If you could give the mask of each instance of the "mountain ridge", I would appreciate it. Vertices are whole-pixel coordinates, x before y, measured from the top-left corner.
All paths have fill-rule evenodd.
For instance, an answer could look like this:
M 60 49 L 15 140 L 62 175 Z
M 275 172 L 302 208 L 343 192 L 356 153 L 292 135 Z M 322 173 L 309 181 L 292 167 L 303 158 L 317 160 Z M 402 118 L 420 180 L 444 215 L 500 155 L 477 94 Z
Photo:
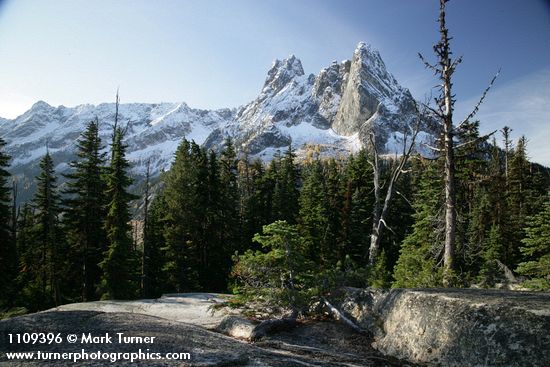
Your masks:
M 182 138 L 193 140 L 208 149 L 220 150 L 226 138 L 231 137 L 239 151 L 246 151 L 250 156 L 270 160 L 277 151 L 291 145 L 301 154 L 313 144 L 321 147 L 321 154 L 333 155 L 353 153 L 366 146 L 370 132 L 375 132 L 380 151 L 388 153 L 399 153 L 403 134 L 416 120 L 415 100 L 407 89 L 402 87 L 387 69 L 378 51 L 361 41 L 355 50 L 351 59 L 332 63 L 317 74 L 306 74 L 299 58 L 293 55 L 272 63 L 258 97 L 241 107 L 210 110 L 191 108 L 185 102 L 173 103 L 125 103 L 119 105 L 119 123 L 128 127 L 125 140 L 128 145 L 128 157 L 132 164 L 132 174 L 139 176 L 144 174 L 146 162 L 151 160 L 151 169 L 154 176 L 169 168 L 175 151 Z M 48 149 L 57 165 L 56 170 L 61 174 L 68 169 L 68 162 L 74 158 L 74 143 L 88 122 L 96 118 L 100 121 L 100 135 L 104 143 L 108 142 L 115 113 L 115 103 L 84 104 L 73 107 L 51 106 L 43 101 L 37 101 L 27 112 L 12 120 L 0 120 L 0 135 L 7 141 L 6 150 L 12 157 L 12 173 L 22 180 L 31 181 L 37 172 L 38 162 Z M 435 131 L 424 125 L 421 136 L 428 139 Z

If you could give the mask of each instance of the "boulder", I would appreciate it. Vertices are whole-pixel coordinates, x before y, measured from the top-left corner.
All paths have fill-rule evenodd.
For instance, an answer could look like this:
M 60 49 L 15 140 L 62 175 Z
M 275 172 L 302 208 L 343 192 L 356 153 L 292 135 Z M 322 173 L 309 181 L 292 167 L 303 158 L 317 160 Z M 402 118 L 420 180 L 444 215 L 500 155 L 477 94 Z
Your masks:
M 395 289 L 389 290 L 349 289 L 340 306 L 343 312 L 360 326 L 370 331 L 374 337 L 373 347 L 386 355 L 416 363 L 428 365 L 459 366 L 550 366 L 550 293 L 541 293 L 470 289 Z
M 216 331 L 229 336 L 240 339 L 244 339 L 249 340 L 257 324 L 245 318 L 239 316 L 229 315 L 224 318 L 220 323 L 216 329 Z

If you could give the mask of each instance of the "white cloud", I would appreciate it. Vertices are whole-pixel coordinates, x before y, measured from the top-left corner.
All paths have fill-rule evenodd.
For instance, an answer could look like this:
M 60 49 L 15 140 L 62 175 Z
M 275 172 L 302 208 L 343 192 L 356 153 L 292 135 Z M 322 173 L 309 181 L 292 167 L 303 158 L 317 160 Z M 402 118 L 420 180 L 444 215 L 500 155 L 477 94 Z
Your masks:
M 513 128 L 512 135 L 516 140 L 524 134 L 528 141 L 528 152 L 532 161 L 550 166 L 550 66 L 510 82 L 502 86 L 498 86 L 498 80 L 494 87 L 489 93 L 476 118 L 480 120 L 482 133 L 485 133 L 501 129 L 504 125 Z M 477 104 L 478 97 L 456 104 L 456 121 L 466 116 L 470 109 Z M 500 134 L 496 140 L 501 140 Z

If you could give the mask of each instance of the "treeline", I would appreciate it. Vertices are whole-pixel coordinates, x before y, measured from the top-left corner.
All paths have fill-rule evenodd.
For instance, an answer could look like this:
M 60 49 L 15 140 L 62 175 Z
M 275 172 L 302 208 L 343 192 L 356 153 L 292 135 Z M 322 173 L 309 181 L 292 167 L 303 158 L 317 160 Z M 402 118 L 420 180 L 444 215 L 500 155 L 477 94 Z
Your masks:
M 70 163 L 71 172 L 66 175 L 67 183 L 65 190 L 59 191 L 53 160 L 48 152 L 40 162 L 41 173 L 36 178 L 37 189 L 33 200 L 16 210 L 14 200 L 10 206 L 10 196 L 16 196 L 17 189 L 14 185 L 13 195 L 6 189 L 9 175 L 5 169 L 10 159 L 5 153 L 1 153 L 2 178 L 1 219 L 2 227 L 1 238 L 0 267 L 2 275 L 0 303 L 5 307 L 23 306 L 32 312 L 68 302 L 115 298 L 125 299 L 138 297 L 137 289 L 140 265 L 138 253 L 130 236 L 130 215 L 129 203 L 138 198 L 127 191 L 132 182 L 127 173 L 129 164 L 125 157 L 126 146 L 122 143 L 124 131 L 115 127 L 110 145 L 110 156 L 108 160 L 98 133 L 98 120 L 91 122 L 77 142 L 76 160 Z M 1 148 L 6 144 L 1 140 Z
M 373 265 L 369 266 L 369 248 L 374 206 L 372 157 L 365 150 L 346 158 L 323 158 L 313 149 L 307 157 L 298 163 L 292 149 L 276 155 L 269 164 L 238 155 L 230 139 L 219 154 L 184 139 L 178 147 L 171 169 L 161 175 L 159 187 L 154 193 L 147 178 L 143 222 L 143 241 L 138 245 L 132 239 L 130 203 L 139 198 L 128 191 L 132 181 L 129 177 L 122 130 L 118 127 L 113 134 L 108 158 L 98 134 L 98 121 L 92 121 L 77 142 L 77 159 L 71 163 L 66 188 L 59 192 L 53 163 L 49 153 L 41 160 L 35 198 L 16 212 L 7 170 L 10 158 L 4 153 L 0 154 L 0 226 L 1 305 L 5 308 L 24 305 L 31 312 L 64 303 L 108 299 L 152 298 L 168 292 L 205 291 L 227 291 L 255 280 L 242 275 L 253 271 L 268 274 L 273 271 L 265 257 L 276 247 L 285 262 L 307 259 L 310 277 L 320 280 L 327 274 L 354 275 L 341 278 L 339 285 L 395 287 L 434 287 L 442 285 L 443 222 L 442 161 L 418 156 L 412 158 L 402 179 L 397 182 L 396 194 L 386 219 L 380 254 Z M 461 147 L 456 153 L 458 227 L 453 286 L 492 286 L 518 275 L 526 276 L 527 285 L 540 289 L 549 288 L 550 226 L 549 169 L 528 162 L 525 137 L 512 145 L 508 128 L 504 130 L 504 150 L 479 139 L 477 124 L 469 124 L 465 138 L 479 142 Z M 293 251 L 262 236 L 262 227 L 275 222 L 279 223 L 267 229 L 268 233 L 293 244 Z M 389 158 L 381 161 L 381 182 L 386 182 L 396 160 Z M 297 273 L 286 280 L 275 274 L 276 282 L 298 282 Z M 258 269 L 245 269 L 246 264 L 252 264 Z

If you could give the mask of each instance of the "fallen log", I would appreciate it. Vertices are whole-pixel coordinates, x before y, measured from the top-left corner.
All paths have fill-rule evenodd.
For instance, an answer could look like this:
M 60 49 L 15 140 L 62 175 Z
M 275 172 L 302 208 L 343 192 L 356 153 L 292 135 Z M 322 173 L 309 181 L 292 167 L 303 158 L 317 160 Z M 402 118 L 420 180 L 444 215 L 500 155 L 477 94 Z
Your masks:
M 330 312 L 334 319 L 343 323 L 348 326 L 355 331 L 361 334 L 365 333 L 366 332 L 362 329 L 356 324 L 351 320 L 344 315 L 343 313 L 330 303 L 327 299 L 323 298 L 323 302 L 328 308 Z
M 294 314 L 289 317 L 283 317 L 278 319 L 274 319 L 264 320 L 253 329 L 250 335 L 250 341 L 256 341 L 270 334 L 283 331 L 287 331 L 291 330 L 296 327 L 297 323 L 297 315 Z

